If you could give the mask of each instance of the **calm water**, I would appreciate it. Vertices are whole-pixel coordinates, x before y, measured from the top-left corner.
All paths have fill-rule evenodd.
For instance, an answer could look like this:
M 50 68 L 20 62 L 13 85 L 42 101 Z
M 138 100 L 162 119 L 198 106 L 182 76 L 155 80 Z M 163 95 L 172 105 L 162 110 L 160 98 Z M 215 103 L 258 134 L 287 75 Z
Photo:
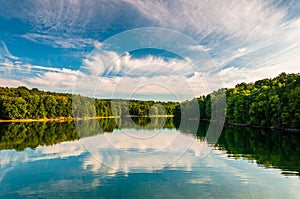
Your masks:
M 0 125 L 0 198 L 146 198 L 300 198 L 300 135 L 293 133 L 283 133 L 272 131 L 256 130 L 238 127 L 226 127 L 222 133 L 217 144 L 213 146 L 207 143 L 205 136 L 209 123 L 201 123 L 197 132 L 191 133 L 189 126 L 180 127 L 170 119 L 165 120 L 155 119 L 149 124 L 150 119 L 144 118 L 136 118 L 135 123 L 125 120 L 108 119 L 80 122 L 76 125 L 72 123 L 16 123 Z

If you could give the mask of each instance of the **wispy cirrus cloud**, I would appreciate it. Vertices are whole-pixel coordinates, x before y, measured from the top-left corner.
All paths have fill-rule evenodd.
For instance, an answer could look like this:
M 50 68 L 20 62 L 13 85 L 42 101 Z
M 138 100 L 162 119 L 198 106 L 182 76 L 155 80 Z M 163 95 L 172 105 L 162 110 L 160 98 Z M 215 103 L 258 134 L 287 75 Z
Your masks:
M 127 52 L 125 55 L 117 57 L 114 59 L 108 60 L 106 67 L 102 74 L 104 76 L 125 76 L 136 77 L 143 76 L 147 77 L 162 76 L 169 76 L 176 75 L 189 76 L 193 74 L 193 66 L 185 60 L 174 59 L 176 58 L 166 60 L 161 57 L 157 57 L 149 55 L 149 56 L 141 58 L 134 58 Z
M 296 14 L 292 15 L 293 7 L 299 3 L 292 1 L 288 2 L 255 0 L 253 1 L 215 1 L 211 2 L 207 1 L 183 1 L 179 0 L 177 1 L 167 1 L 163 2 L 159 1 L 128 1 L 150 19 L 160 24 L 160 26 L 171 28 L 185 33 L 193 38 L 199 43 L 202 51 L 202 46 L 205 46 L 213 60 L 220 69 L 230 67 L 244 68 L 256 70 L 258 68 L 263 68 L 267 70 L 272 67 L 280 65 L 287 68 L 278 69 L 277 73 L 285 69 L 289 72 L 294 70 L 289 70 L 291 62 L 295 63 L 299 62 L 300 48 L 299 44 L 300 36 L 299 16 Z M 149 12 L 154 9 L 157 12 Z M 254 76 L 251 80 L 255 80 Z
M 103 0 L 95 0 L 77 1 L 63 0 L 59 1 L 45 0 L 42 2 L 38 0 L 33 0 L 25 2 L 15 1 L 17 0 L 10 0 L 12 1 L 1 2 L 0 12 L 3 17 L 10 18 L 19 18 L 32 24 L 32 31 L 41 34 L 48 34 L 58 36 L 62 34 L 70 36 L 86 34 L 89 35 L 103 37 L 102 33 L 110 29 L 114 31 L 122 31 L 115 27 L 118 27 L 124 30 L 128 28 L 140 27 L 147 24 L 147 18 L 145 17 L 130 4 L 125 1 L 113 0 L 109 1 Z
M 200 45 L 188 46 L 187 45 L 187 49 L 189 49 L 195 51 L 209 51 L 212 49 L 207 47 L 207 46 L 202 45 L 198 44 Z
M 1 59 L 6 58 L 14 60 L 19 60 L 20 58 L 16 56 L 13 56 L 7 47 L 5 43 L 5 42 L 2 41 L 1 44 L 2 44 L 2 48 L 0 48 L 0 57 Z
M 88 38 L 84 38 L 62 37 L 49 35 L 45 35 L 33 33 L 26 33 L 28 34 L 21 35 L 21 37 L 40 44 L 44 44 L 52 46 L 54 48 L 72 48 L 76 49 L 79 48 L 83 48 L 88 46 L 90 47 L 97 46 L 101 43 L 99 41 Z
M 129 0 L 128 3 L 130 3 L 152 20 L 158 22 L 163 26 L 171 28 L 191 34 L 200 36 L 202 38 L 213 34 L 219 38 L 228 36 L 238 38 L 242 37 L 249 40 L 255 40 L 263 36 L 272 34 L 284 20 L 287 14 L 287 7 L 278 5 L 274 2 L 270 1 L 255 0 L 250 2 L 245 0 L 241 1 L 221 1 L 221 0 L 212 2 L 208 1 L 199 1 L 195 0 L 187 1 L 180 0 L 174 1 L 167 1 L 163 2 L 159 1 L 141 1 Z M 149 12 L 154 9 L 156 13 Z

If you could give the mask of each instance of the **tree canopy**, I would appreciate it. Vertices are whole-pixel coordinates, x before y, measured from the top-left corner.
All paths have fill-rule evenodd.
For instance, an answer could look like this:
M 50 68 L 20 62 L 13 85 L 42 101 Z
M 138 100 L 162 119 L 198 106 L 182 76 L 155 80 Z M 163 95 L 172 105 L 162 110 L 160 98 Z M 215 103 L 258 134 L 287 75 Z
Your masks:
M 265 79 L 257 81 L 254 83 L 242 83 L 235 86 L 235 88 L 221 89 L 206 96 L 202 96 L 193 100 L 198 100 L 198 104 L 200 109 L 200 115 L 201 119 L 210 119 L 211 117 L 212 98 L 216 98 L 225 92 L 227 101 L 225 110 L 223 114 L 226 114 L 226 121 L 230 123 L 235 123 L 266 127 L 289 128 L 300 128 L 300 74 L 289 74 L 283 73 L 272 79 Z M 192 100 L 181 104 L 181 106 L 194 106 Z M 223 109 L 218 112 L 222 114 Z M 191 112 L 194 107 L 190 107 Z M 176 113 L 181 113 L 177 109 Z
M 106 116 L 120 116 L 133 115 L 137 116 L 158 115 L 164 114 L 165 115 L 173 115 L 174 109 L 180 103 L 176 102 L 163 102 L 132 100 L 123 100 L 99 99 L 63 93 L 41 91 L 36 88 L 30 89 L 23 87 L 14 88 L 0 87 L 0 119 L 5 119 L 9 120 L 14 119 L 41 119 L 46 118 L 69 117 L 83 117 Z

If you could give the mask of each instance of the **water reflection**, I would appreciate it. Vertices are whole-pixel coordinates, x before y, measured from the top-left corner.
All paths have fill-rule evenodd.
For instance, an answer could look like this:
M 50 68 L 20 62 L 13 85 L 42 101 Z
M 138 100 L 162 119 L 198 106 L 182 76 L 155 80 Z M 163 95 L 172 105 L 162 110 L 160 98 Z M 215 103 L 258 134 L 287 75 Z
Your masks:
M 168 167 L 171 167 L 175 165 L 184 168 L 191 168 L 191 161 L 196 157 L 200 158 L 211 148 L 205 141 L 196 141 L 195 137 L 181 134 L 178 130 L 145 130 L 141 132 L 139 130 L 125 129 L 121 130 L 118 130 L 111 134 L 107 134 L 99 135 L 82 139 L 81 142 L 92 155 L 89 162 L 95 162 L 91 166 L 104 164 L 111 169 L 109 173 L 118 172 L 122 172 L 126 173 L 131 172 L 150 172 Z
M 148 118 L 135 119 L 135 122 L 140 127 L 132 128 L 132 123 L 125 120 L 104 120 L 96 121 L 98 120 L 81 121 L 81 128 L 86 128 L 85 135 L 80 134 L 75 138 L 81 137 L 80 139 L 72 142 L 64 142 L 54 145 L 53 144 L 61 141 L 62 139 L 54 140 L 62 136 L 57 136 L 53 138 L 52 142 L 45 142 L 49 139 L 47 135 L 52 136 L 55 130 L 61 130 L 65 127 L 63 134 L 65 138 L 71 137 L 67 134 L 74 135 L 74 124 L 70 123 L 48 123 L 52 128 L 43 128 L 41 132 L 21 133 L 23 139 L 19 143 L 14 139 L 10 142 L 6 142 L 7 138 L 3 135 L 3 146 L 16 146 L 17 149 L 24 148 L 26 142 L 28 147 L 36 146 L 38 143 L 42 146 L 44 143 L 52 145 L 47 147 L 36 147 L 34 152 L 26 150 L 22 153 L 17 153 L 14 151 L 2 151 L 1 165 L 11 166 L 26 162 L 31 162 L 49 159 L 66 158 L 74 156 L 79 156 L 86 153 L 89 154 L 83 162 L 83 168 L 88 169 L 94 172 L 105 172 L 111 175 L 118 172 L 122 172 L 127 175 L 130 172 L 150 172 L 172 166 L 187 168 L 191 168 L 193 157 L 200 157 L 205 155 L 212 149 L 204 140 L 200 141 L 195 135 L 189 134 L 184 134 L 174 128 L 171 118 L 163 122 L 165 128 L 156 128 L 162 124 L 159 118 L 153 118 L 154 122 L 148 123 Z M 108 126 L 101 126 L 101 129 L 108 129 L 108 127 L 114 126 L 111 132 L 97 132 L 98 121 L 99 122 Z M 25 124 L 10 124 L 4 135 L 10 135 L 10 125 L 18 125 L 22 129 L 27 129 Z M 38 141 L 31 143 L 31 139 L 33 133 L 37 133 L 38 137 L 44 139 L 38 139 Z M 50 134 L 44 134 L 44 129 L 54 129 Z M 37 125 L 48 125 L 45 123 L 37 123 Z M 122 128 L 117 127 L 122 124 Z M 144 127 L 139 124 L 146 125 Z
M 169 118 L 163 122 L 163 128 L 157 128 L 156 124 L 161 127 L 162 123 L 158 117 L 152 121 L 147 118 L 135 118 L 134 124 L 125 120 L 104 119 L 100 120 L 81 121 L 81 127 L 86 129 L 85 134 L 79 134 L 74 123 L 18 123 L 1 125 L 0 176 L 0 198 L 7 198 L 31 197 L 36 198 L 79 198 L 83 197 L 92 198 L 212 198 L 295 198 L 300 194 L 299 178 L 294 176 L 285 177 L 281 174 L 299 174 L 299 134 L 272 132 L 234 127 L 227 127 L 222 134 L 216 146 L 211 146 L 204 140 L 209 123 L 200 123 L 197 135 L 190 132 L 188 122 L 180 127 Z M 97 126 L 101 126 L 102 132 L 97 131 Z M 257 164 L 270 168 L 257 167 Z
M 74 123 L 67 122 L 61 123 L 52 123 L 34 122 L 29 123 L 4 123 L 0 124 L 0 150 L 7 149 L 14 149 L 18 151 L 22 151 L 27 148 L 31 148 L 33 149 L 39 146 L 46 146 L 56 144 L 61 142 L 75 140 L 79 139 L 79 136 L 76 130 Z
M 236 159 L 239 158 L 245 158 L 249 160 L 255 160 L 256 164 L 262 165 L 267 168 L 279 168 L 283 170 L 282 174 L 287 175 L 299 175 L 300 169 L 300 134 L 287 132 L 279 132 L 268 130 L 262 130 L 238 127 L 228 126 L 222 134 L 219 140 L 217 145 L 219 149 L 226 151 L 229 156 Z
M 200 123 L 197 134 L 193 134 L 189 128 L 189 121 L 179 127 L 178 123 L 173 121 L 173 118 L 133 118 L 134 124 L 130 118 L 124 118 L 122 119 L 107 119 L 83 121 L 79 121 L 80 125 L 75 126 L 74 122 L 52 123 L 45 123 L 41 122 L 31 123 L 9 123 L 0 125 L 0 150 L 13 149 L 21 151 L 27 148 L 35 149 L 39 146 L 45 146 L 54 145 L 52 147 L 39 148 L 35 151 L 44 150 L 40 153 L 47 155 L 47 158 L 67 157 L 70 155 L 79 155 L 87 151 L 91 153 L 91 159 L 86 162 L 86 167 L 91 164 L 87 162 L 95 162 L 92 167 L 96 170 L 99 165 L 104 164 L 116 172 L 120 170 L 127 172 L 132 169 L 136 169 L 138 162 L 144 163 L 140 169 L 143 170 L 159 169 L 171 165 L 174 161 L 179 159 L 183 161 L 181 164 L 185 161 L 179 158 L 183 153 L 190 152 L 194 154 L 192 156 L 203 157 L 213 148 L 206 142 L 205 138 L 209 123 Z M 267 168 L 277 168 L 281 169 L 283 175 L 299 175 L 300 171 L 300 134 L 288 133 L 228 126 L 224 130 L 216 146 L 217 149 L 225 151 L 228 157 L 236 159 L 240 158 L 247 159 Z M 1 157 L 1 162 L 8 161 L 7 157 L 7 150 Z M 31 157 L 22 157 L 23 161 Z M 76 142 L 66 142 L 66 141 L 80 140 Z M 85 130 L 76 129 L 76 126 Z M 65 142 L 59 145 L 54 144 Z
M 40 122 L 18 123 L 0 123 L 0 150 L 7 149 L 14 149 L 18 151 L 21 151 L 27 148 L 31 148 L 33 149 L 39 146 L 46 146 L 55 144 L 66 141 L 78 140 L 80 138 L 87 137 L 103 133 L 113 132 L 115 129 L 124 128 L 149 129 L 155 129 L 162 125 L 162 120 L 158 118 L 154 118 L 152 124 L 148 125 L 152 119 L 144 117 L 146 118 L 132 118 L 136 125 L 132 125 L 131 118 L 117 119 L 103 119 L 99 120 L 77 121 L 78 125 L 77 126 L 72 122 L 46 122 L 48 123 Z M 163 128 L 171 129 L 175 127 L 172 118 L 166 118 L 163 122 Z M 100 126 L 100 129 L 97 127 Z

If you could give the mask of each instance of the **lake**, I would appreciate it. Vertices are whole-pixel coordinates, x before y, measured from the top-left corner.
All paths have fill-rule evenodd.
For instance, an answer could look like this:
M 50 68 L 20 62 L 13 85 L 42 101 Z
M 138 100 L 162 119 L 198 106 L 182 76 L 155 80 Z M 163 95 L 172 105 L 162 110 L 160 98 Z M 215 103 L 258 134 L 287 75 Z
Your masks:
M 72 122 L 60 122 L 4 123 L 0 124 L 0 199 L 11 198 L 300 198 L 300 134 L 230 126 L 225 127 L 216 144 L 209 144 L 205 138 L 210 123 L 200 122 L 197 132 L 190 131 L 189 125 L 180 126 L 170 118 L 134 118 L 132 122 L 129 118 L 123 119 L 106 119 Z

